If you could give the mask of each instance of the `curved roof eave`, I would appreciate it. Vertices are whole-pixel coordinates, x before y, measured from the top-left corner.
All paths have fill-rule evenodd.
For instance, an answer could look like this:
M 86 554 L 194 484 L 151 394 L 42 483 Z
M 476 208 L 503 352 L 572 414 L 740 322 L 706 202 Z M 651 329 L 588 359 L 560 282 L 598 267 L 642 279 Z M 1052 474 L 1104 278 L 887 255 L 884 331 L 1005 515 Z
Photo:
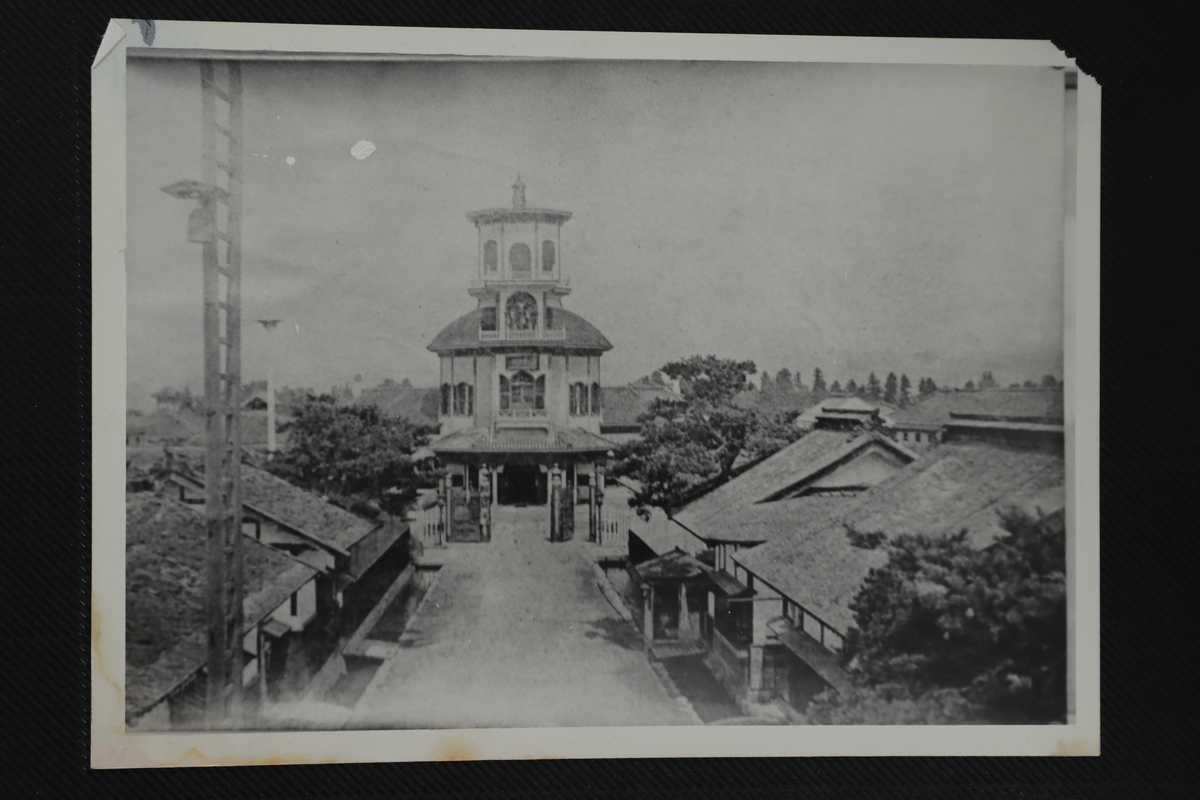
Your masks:
M 459 317 L 448 325 L 427 345 L 427 349 L 436 353 L 453 351 L 520 347 L 521 349 L 550 350 L 578 349 L 604 351 L 612 349 L 612 344 L 596 327 L 578 315 L 564 309 L 554 308 L 555 317 L 561 319 L 566 335 L 562 339 L 479 340 L 479 325 L 484 309 L 477 308 Z

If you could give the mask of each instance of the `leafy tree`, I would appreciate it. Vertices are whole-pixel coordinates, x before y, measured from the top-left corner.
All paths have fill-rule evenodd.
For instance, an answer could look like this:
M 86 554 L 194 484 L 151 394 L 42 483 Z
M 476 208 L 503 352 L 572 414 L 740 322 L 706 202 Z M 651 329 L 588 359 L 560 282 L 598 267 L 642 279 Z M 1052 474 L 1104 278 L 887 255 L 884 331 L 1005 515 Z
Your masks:
M 851 606 L 858 626 L 848 634 L 842 656 L 858 690 L 844 697 L 826 694 L 809 707 L 809 714 L 821 722 L 873 718 L 880 722 L 903 721 L 931 715 L 945 721 L 967 721 L 973 718 L 999 723 L 1027 724 L 1066 721 L 1066 635 L 1065 526 L 1062 512 L 1036 518 L 1014 509 L 1001 518 L 1008 535 L 982 550 L 967 541 L 965 531 L 949 538 L 907 534 L 886 541 L 882 536 L 851 535 L 855 546 L 882 547 L 889 557 L 886 566 L 871 571 Z
M 966 390 L 973 390 L 976 388 L 973 380 L 968 379 L 963 388 Z
M 895 404 L 898 402 L 898 379 L 894 372 L 889 372 L 884 383 L 883 396 L 884 403 Z
M 875 400 L 880 400 L 882 393 L 881 383 L 876 375 L 872 370 L 869 374 L 867 383 L 865 387 L 865 396 L 870 399 Z
M 830 391 L 836 394 L 840 394 L 843 390 L 838 381 L 835 380 L 830 388 Z
M 618 453 L 613 473 L 634 478 L 642 487 L 631 500 L 631 505 L 642 509 L 651 505 L 673 510 L 699 492 L 728 480 L 739 465 L 756 461 L 782 448 L 802 434 L 793 424 L 798 411 L 780 411 L 735 405 L 734 399 L 745 387 L 747 377 L 755 373 L 755 363 L 698 356 L 664 365 L 662 372 L 681 379 L 682 401 L 656 400 L 641 419 L 641 439 L 625 444 Z
M 979 385 L 979 389 L 993 389 L 997 387 L 997 383 L 991 371 L 983 371 Z
M 1023 388 L 1037 388 L 1038 384 L 1031 380 L 1025 380 L 1022 385 Z
M 820 368 L 815 368 L 813 373 L 812 392 L 819 399 L 827 393 L 827 389 L 824 377 Z
M 289 431 L 288 443 L 268 465 L 270 471 L 303 488 L 324 494 L 345 507 L 366 505 L 398 514 L 403 504 L 411 500 L 423 478 L 415 469 L 410 455 L 415 449 L 427 443 L 431 428 L 415 425 L 404 419 L 384 417 L 375 406 L 341 405 L 330 394 L 309 399 L 297 408 L 295 417 L 283 427 Z
M 900 379 L 899 390 L 899 396 L 898 401 L 901 406 L 906 406 L 910 404 L 911 400 L 911 382 L 906 373 L 902 374 Z
M 1046 374 L 1041 378 L 1041 386 L 1044 388 L 1055 388 L 1059 386 L 1059 383 L 1053 375 Z

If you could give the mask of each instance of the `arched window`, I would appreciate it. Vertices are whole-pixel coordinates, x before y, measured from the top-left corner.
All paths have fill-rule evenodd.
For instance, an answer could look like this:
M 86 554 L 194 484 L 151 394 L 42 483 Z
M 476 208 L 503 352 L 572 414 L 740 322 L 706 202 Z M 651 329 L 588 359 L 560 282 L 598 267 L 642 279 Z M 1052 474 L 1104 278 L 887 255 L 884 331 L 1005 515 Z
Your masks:
M 459 384 L 455 387 L 454 400 L 454 415 L 459 416 L 473 416 L 473 386 L 465 382 Z
M 591 414 L 596 415 L 600 415 L 601 411 L 601 389 L 599 383 L 593 383 L 591 387 Z
M 542 272 L 551 272 L 555 268 L 556 260 L 555 243 L 551 240 L 547 239 L 542 242 L 541 258 Z
M 502 375 L 499 378 L 499 385 L 500 389 L 499 406 L 501 412 L 507 412 L 510 407 L 510 382 L 506 376 Z
M 451 385 L 447 383 L 441 385 L 441 414 L 448 417 L 451 413 L 452 389 Z
M 537 326 L 538 310 L 536 301 L 530 293 L 518 292 L 510 296 L 507 301 L 505 310 L 506 314 L 506 324 L 508 330 L 535 330 Z
M 580 382 L 571 385 L 570 390 L 571 407 L 570 413 L 575 416 L 586 416 L 589 412 L 589 389 L 588 385 Z
M 510 248 L 509 257 L 509 262 L 510 270 L 514 273 L 522 272 L 527 273 L 531 271 L 532 261 L 532 255 L 529 246 L 519 241 Z
M 529 372 L 520 371 L 513 375 L 510 381 L 510 409 L 514 411 L 530 411 L 536 409 L 535 400 L 536 386 L 534 378 Z
M 495 272 L 498 268 L 498 243 L 494 240 L 485 241 L 483 254 L 485 270 L 489 272 Z

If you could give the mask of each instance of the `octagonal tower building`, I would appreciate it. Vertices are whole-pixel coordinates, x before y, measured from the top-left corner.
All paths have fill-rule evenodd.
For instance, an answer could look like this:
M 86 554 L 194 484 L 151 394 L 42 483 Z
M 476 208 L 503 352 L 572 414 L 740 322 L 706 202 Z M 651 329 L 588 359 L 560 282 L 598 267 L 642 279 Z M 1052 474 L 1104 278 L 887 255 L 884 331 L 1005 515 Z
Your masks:
M 552 541 L 570 540 L 585 525 L 588 540 L 598 541 L 606 459 L 615 444 L 599 436 L 602 414 L 601 355 L 613 346 L 591 323 L 562 307 L 562 300 L 571 290 L 563 274 L 562 227 L 571 217 L 571 212 L 526 206 L 524 183 L 518 178 L 513 187 L 512 207 L 481 210 L 466 215 L 478 230 L 477 278 L 468 287 L 478 306 L 447 325 L 427 347 L 440 357 L 440 435 L 430 446 L 447 472 L 442 488 L 447 536 L 452 541 L 488 541 L 496 513 L 506 506 L 544 507 L 543 523 Z

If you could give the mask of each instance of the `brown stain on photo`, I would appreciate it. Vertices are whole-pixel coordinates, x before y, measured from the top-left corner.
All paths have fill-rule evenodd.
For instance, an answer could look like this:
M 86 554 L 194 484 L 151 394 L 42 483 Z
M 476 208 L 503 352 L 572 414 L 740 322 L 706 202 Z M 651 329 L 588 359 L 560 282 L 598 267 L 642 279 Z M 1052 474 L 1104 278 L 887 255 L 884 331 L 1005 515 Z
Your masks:
M 91 599 L 91 650 L 95 660 L 97 674 L 113 688 L 123 703 L 124 699 L 124 691 L 120 683 L 107 674 L 100 647 L 102 626 L 102 615 L 99 610 L 94 590 Z
M 1100 755 L 1098 747 L 1094 747 L 1089 742 L 1065 740 L 1060 739 L 1056 743 L 1053 755 L 1058 756 L 1096 756 Z
M 443 761 L 454 761 L 477 760 L 479 756 L 469 741 L 464 737 L 459 736 L 443 740 L 438 743 L 434 760 Z

